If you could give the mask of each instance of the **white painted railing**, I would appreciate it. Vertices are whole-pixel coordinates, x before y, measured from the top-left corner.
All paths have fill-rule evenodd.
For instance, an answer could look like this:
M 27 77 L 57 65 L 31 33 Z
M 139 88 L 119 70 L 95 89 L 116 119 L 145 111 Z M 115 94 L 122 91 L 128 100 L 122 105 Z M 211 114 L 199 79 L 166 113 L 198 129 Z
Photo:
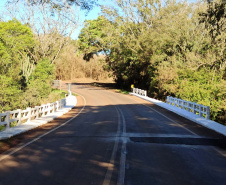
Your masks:
M 193 112 L 191 113 L 197 114 L 201 117 L 206 117 L 204 118 L 209 119 L 210 115 L 210 108 L 209 106 L 205 106 L 201 104 L 196 104 L 198 103 L 183 100 L 175 98 L 168 96 L 167 97 L 167 103 L 171 105 L 175 106 L 184 110 L 187 110 L 189 112 Z
M 136 88 L 133 88 L 133 93 L 138 94 L 143 96 L 147 96 L 147 91 Z
M 57 101 L 53 103 L 49 103 L 44 105 L 39 106 L 35 106 L 35 108 L 31 108 L 29 107 L 25 110 L 18 109 L 18 110 L 3 112 L 5 113 L 0 113 L 0 126 L 5 126 L 5 129 L 9 129 L 12 122 L 13 124 L 14 122 L 14 126 L 20 125 L 22 123 L 28 122 L 34 119 L 47 115 L 49 115 L 60 109 L 66 105 L 66 99 L 62 99 L 59 101 Z
M 175 98 L 168 96 L 167 97 L 167 104 L 169 104 L 176 107 L 193 113 L 200 116 L 201 117 L 205 117 L 203 118 L 209 119 L 210 117 L 210 108 L 209 106 L 205 106 L 201 104 L 196 104 L 198 103 L 183 100 Z M 147 91 L 136 88 L 133 88 L 133 93 L 144 96 L 147 96 Z

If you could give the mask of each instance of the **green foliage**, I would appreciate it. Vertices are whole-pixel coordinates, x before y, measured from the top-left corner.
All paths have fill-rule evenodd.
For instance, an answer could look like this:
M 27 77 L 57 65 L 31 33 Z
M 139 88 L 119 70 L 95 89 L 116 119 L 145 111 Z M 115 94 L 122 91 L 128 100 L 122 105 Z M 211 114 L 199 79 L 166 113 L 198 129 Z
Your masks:
M 87 20 L 84 27 L 81 31 L 79 37 L 79 39 L 77 43 L 79 50 L 81 50 L 84 55 L 83 59 L 89 61 L 93 56 L 94 54 L 98 54 L 98 52 L 102 51 L 106 52 L 107 50 L 104 45 L 103 40 L 103 39 L 107 35 L 100 30 L 107 24 L 107 20 L 102 16 L 101 16 L 94 20 Z
M 6 22 L 0 22 L 0 66 L 2 71 L 3 67 L 5 68 L 4 72 L 7 73 L 7 68 L 11 67 L 16 62 L 19 64 L 20 61 L 23 57 L 34 45 L 33 35 L 31 30 L 30 28 L 26 26 L 21 24 L 20 22 L 15 19 L 14 20 Z
M 0 111 L 3 112 L 9 110 L 13 110 L 19 108 L 25 108 L 28 106 L 34 106 L 40 104 L 42 99 L 46 98 L 50 94 L 51 90 L 51 83 L 54 77 L 54 68 L 47 59 L 42 60 L 38 62 L 37 66 L 31 66 L 36 69 L 33 71 L 29 68 L 30 64 L 29 55 L 31 54 L 34 44 L 33 34 L 30 28 L 22 24 L 16 20 L 5 22 L 0 22 L 0 70 L 1 74 L 0 79 L 0 88 L 1 86 L 0 95 Z M 30 72 L 29 76 L 27 72 Z M 26 74 L 26 76 L 22 76 Z
M 23 57 L 28 54 L 31 49 L 32 51 L 33 43 L 34 45 L 33 35 L 31 31 L 27 26 L 23 25 L 18 21 L 14 19 L 14 20 L 6 22 L 0 22 L 0 70 L 1 74 L 0 79 L 0 111 L 12 110 L 20 107 L 21 106 L 20 102 L 23 91 L 25 84 L 23 83 L 22 68 L 21 62 L 23 61 Z
M 4 75 L 0 75 L 0 88 L 1 86 L 0 93 L 0 112 L 4 112 L 4 111 L 16 109 L 19 105 L 21 99 L 20 97 L 22 93 L 20 89 L 19 88 L 19 84 L 15 81 L 14 81 L 12 77 L 6 76 L 3 74 Z
M 210 106 L 212 119 L 222 123 L 226 122 L 225 84 L 226 68 L 226 47 L 225 36 L 226 17 L 225 4 L 218 0 L 208 4 L 204 3 L 189 4 L 185 2 L 179 2 L 168 0 L 164 3 L 158 0 L 143 0 L 139 1 L 135 0 L 127 1 L 119 0 L 115 0 L 116 7 L 102 7 L 103 15 L 96 20 L 88 21 L 81 33 L 79 38 L 82 43 L 81 51 L 90 53 L 95 52 L 105 51 L 107 65 L 105 69 L 112 70 L 117 82 L 122 88 L 129 89 L 131 83 L 137 87 L 148 90 L 149 96 L 164 100 L 169 95 Z M 95 47 L 95 43 L 98 43 L 98 51 Z
M 29 106 L 33 107 L 34 106 L 40 104 L 42 100 L 48 97 L 48 96 L 51 92 L 52 88 L 51 89 L 52 82 L 54 78 L 54 67 L 48 59 L 44 59 L 40 61 L 39 61 L 33 73 L 30 78 L 25 95 L 25 101 L 27 101 Z

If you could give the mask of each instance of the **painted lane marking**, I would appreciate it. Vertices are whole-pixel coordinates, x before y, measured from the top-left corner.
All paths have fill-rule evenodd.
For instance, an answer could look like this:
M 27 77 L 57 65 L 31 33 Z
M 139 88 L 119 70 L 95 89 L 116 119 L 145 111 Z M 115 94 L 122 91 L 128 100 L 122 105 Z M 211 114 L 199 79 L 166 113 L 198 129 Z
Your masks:
M 140 104 L 138 105 L 142 105 L 145 106 L 150 109 L 156 112 L 161 115 L 167 119 L 180 126 L 181 127 L 182 127 L 189 132 L 194 135 L 198 136 L 199 135 L 195 133 L 187 128 L 180 124 L 168 117 L 156 110 L 140 102 L 136 100 L 131 98 L 132 97 L 126 96 L 127 97 L 131 100 L 135 101 L 136 102 Z M 114 92 L 110 92 L 113 94 L 114 94 Z M 147 101 L 146 99 L 145 101 Z
M 181 125 L 175 121 L 164 115 L 158 111 L 142 103 L 138 102 L 138 101 L 131 98 L 129 99 L 131 99 L 142 105 L 147 107 L 163 116 L 171 121 L 172 121 L 177 124 L 183 127 L 183 128 L 196 136 L 199 136 L 200 138 L 200 136 L 187 128 L 182 125 Z M 213 147 L 212 145 L 212 149 L 221 155 L 225 157 L 226 155 L 225 153 L 220 151 L 217 147 Z
M 138 102 L 138 101 L 133 99 L 135 101 L 141 105 L 142 105 L 156 112 L 161 115 L 167 119 L 180 126 L 181 127 L 182 127 L 189 132 L 194 135 L 198 136 L 199 135 L 195 133 L 189 129 L 182 125 L 173 120 L 160 112 L 142 103 Z M 133 98 L 129 98 L 131 99 Z
M 125 118 L 121 109 L 119 107 L 119 111 L 121 115 L 122 119 L 123 127 L 122 132 L 122 136 L 124 136 L 120 139 L 122 139 L 122 147 L 121 152 L 120 163 L 120 167 L 118 180 L 117 185 L 124 185 L 125 173 L 126 156 L 127 152 L 126 146 L 127 142 L 127 137 L 125 137 L 126 135 L 126 123 Z
M 117 108 L 115 105 L 116 112 L 117 110 L 118 120 L 118 126 L 117 131 L 116 138 L 109 165 L 108 166 L 107 172 L 104 180 L 103 185 L 109 185 L 111 181 L 112 174 L 114 169 L 115 168 L 111 166 L 114 166 L 116 155 L 117 152 L 120 139 L 120 134 L 121 118 L 122 120 L 122 127 L 123 125 L 122 132 L 122 138 L 121 136 L 122 142 L 122 146 L 120 160 L 120 164 L 119 175 L 117 185 L 124 185 L 125 171 L 126 153 L 126 148 L 127 138 L 125 138 L 126 134 L 126 125 L 125 118 L 120 108 Z
M 47 135 L 62 127 L 68 123 L 69 122 L 76 118 L 84 109 L 86 106 L 86 99 L 81 95 L 77 93 L 75 93 L 82 97 L 84 101 L 84 105 L 82 109 L 80 110 L 78 114 L 77 114 L 69 120 L 62 124 L 51 130 L 46 133 L 42 134 L 44 135 L 39 136 L 31 141 L 19 147 L 7 154 L 0 158 L 0 162 L 1 161 L 7 158 L 17 152 L 21 150 L 27 146 L 35 142 L 36 141 L 37 141 Z
M 118 117 L 118 122 L 117 133 L 116 133 L 114 146 L 111 157 L 110 162 L 108 166 L 106 174 L 104 180 L 103 185 L 110 185 L 112 175 L 114 167 L 115 159 L 117 150 L 118 150 L 119 139 L 120 129 L 121 122 L 120 118 L 120 114 L 117 108 L 115 107 Z

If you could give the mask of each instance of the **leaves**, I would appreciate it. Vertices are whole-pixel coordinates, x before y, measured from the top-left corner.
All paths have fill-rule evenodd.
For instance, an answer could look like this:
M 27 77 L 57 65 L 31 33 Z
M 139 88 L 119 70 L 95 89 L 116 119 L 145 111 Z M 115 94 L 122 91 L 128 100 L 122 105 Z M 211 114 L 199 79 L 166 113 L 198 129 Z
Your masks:
M 217 1 L 210 5 L 203 3 L 189 4 L 185 2 L 179 2 L 168 0 L 164 3 L 157 0 L 132 0 L 128 1 L 120 0 L 115 0 L 115 7 L 102 7 L 103 16 L 91 21 L 87 21 L 85 26 L 80 35 L 78 43 L 81 51 L 85 54 L 106 51 L 108 67 L 112 70 L 118 84 L 125 88 L 130 88 L 130 84 L 135 84 L 135 86 L 144 89 L 148 89 L 149 95 L 159 99 L 165 100 L 166 96 L 171 95 L 184 99 L 211 106 L 211 118 L 222 123 L 226 121 L 222 116 L 225 112 L 225 96 L 223 84 L 225 83 L 224 75 L 226 62 L 225 42 L 226 34 L 225 27 L 226 23 L 224 5 Z

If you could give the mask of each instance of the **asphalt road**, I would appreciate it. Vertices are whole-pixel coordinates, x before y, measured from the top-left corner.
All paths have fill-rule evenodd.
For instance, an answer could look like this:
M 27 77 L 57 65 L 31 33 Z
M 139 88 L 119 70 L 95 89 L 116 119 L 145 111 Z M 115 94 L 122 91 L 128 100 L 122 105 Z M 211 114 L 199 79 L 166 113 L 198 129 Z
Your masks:
M 72 91 L 80 94 L 79 101 L 79 111 L 72 116 L 76 118 L 66 122 L 62 119 L 61 127 L 57 127 L 57 129 L 44 131 L 38 135 L 32 135 L 21 143 L 0 155 L 0 185 L 124 185 L 222 185 L 226 184 L 226 151 L 224 147 L 225 138 L 218 134 L 159 107 L 133 96 L 125 95 L 111 91 L 89 86 L 84 84 L 77 84 L 72 86 Z

